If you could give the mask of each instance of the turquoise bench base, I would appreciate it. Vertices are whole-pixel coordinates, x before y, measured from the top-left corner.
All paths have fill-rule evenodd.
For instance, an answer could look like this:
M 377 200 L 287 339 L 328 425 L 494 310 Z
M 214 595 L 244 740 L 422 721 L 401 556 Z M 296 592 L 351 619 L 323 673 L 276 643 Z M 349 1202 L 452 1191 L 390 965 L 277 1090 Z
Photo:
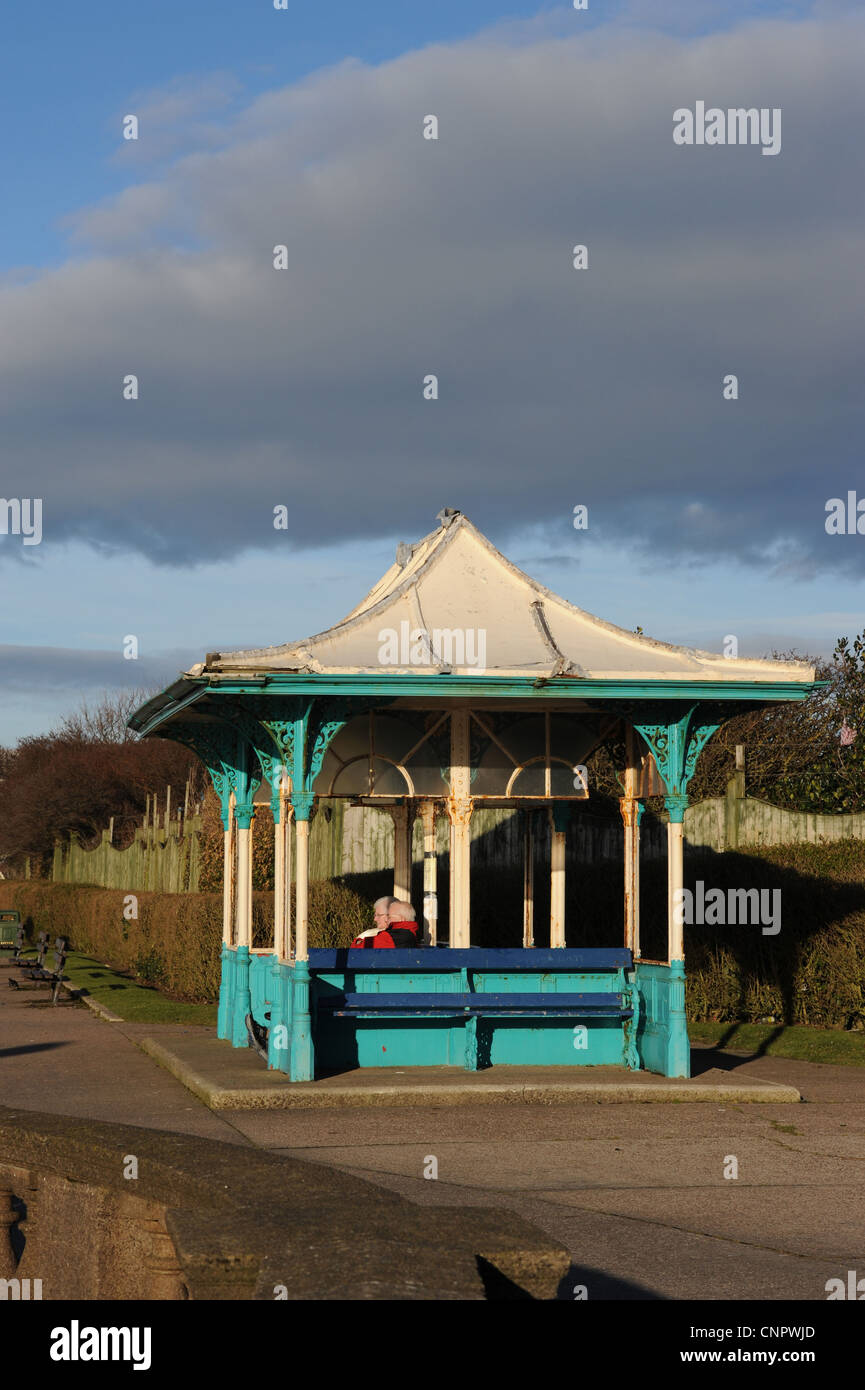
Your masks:
M 689 1073 L 689 1048 L 685 1023 L 683 965 L 633 965 L 629 952 L 621 950 L 519 950 L 335 951 L 311 950 L 308 965 L 279 963 L 273 955 L 223 949 L 218 1034 L 238 1046 L 246 1046 L 245 1013 L 269 1028 L 269 1065 L 296 1080 L 363 1067 L 463 1067 L 471 1070 L 496 1065 L 555 1066 L 617 1065 L 685 1078 Z

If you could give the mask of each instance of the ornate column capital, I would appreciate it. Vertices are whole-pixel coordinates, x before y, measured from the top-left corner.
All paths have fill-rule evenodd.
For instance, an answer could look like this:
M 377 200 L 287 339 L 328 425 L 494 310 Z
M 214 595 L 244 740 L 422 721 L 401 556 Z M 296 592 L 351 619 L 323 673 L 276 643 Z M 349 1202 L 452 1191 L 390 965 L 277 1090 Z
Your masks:
M 314 794 L 310 791 L 292 791 L 291 796 L 291 802 L 295 815 L 296 821 L 309 821 L 314 803 Z
M 447 800 L 445 807 L 449 821 L 454 826 L 468 826 L 473 812 L 474 803 L 472 798 L 461 797 L 452 797 Z

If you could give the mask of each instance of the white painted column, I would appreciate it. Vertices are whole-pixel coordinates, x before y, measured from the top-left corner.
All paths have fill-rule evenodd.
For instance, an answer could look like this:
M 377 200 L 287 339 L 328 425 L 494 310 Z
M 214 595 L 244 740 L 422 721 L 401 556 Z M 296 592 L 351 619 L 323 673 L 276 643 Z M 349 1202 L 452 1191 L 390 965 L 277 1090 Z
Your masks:
M 557 829 L 555 811 L 551 810 L 550 814 L 551 834 L 551 874 L 550 897 L 550 948 L 565 947 L 565 938 L 566 871 L 565 866 L 566 835 L 564 829 Z
M 237 851 L 237 880 L 235 934 L 235 945 L 250 948 L 252 939 L 251 902 L 251 827 L 238 824 L 236 829 Z
M 641 954 L 640 935 L 640 822 L 643 809 L 643 804 L 639 800 L 634 802 L 634 812 L 631 849 L 632 855 L 631 887 L 632 897 L 632 948 L 634 960 L 638 960 Z
M 394 872 L 393 897 L 403 901 L 411 901 L 412 834 L 413 830 L 413 811 L 406 802 L 389 808 L 394 827 Z
M 624 830 L 624 946 L 633 951 L 633 935 L 634 931 L 633 912 L 634 901 L 633 884 L 633 828 L 634 802 L 627 796 L 619 800 Z
M 284 901 L 285 947 L 286 959 L 291 958 L 293 953 L 292 942 L 292 918 L 291 897 L 292 875 L 292 828 L 294 820 L 294 809 L 290 802 L 286 799 L 284 815 L 281 822 L 283 839 L 284 869 Z
M 640 955 L 640 820 L 643 808 L 640 801 L 627 795 L 619 801 L 624 828 L 624 945 L 632 951 L 635 959 Z M 628 786 L 628 780 L 626 775 L 626 791 Z
M 684 960 L 684 939 L 683 926 L 681 909 L 675 907 L 681 900 L 679 893 L 683 886 L 683 824 L 681 820 L 675 821 L 671 819 L 668 824 L 668 955 L 670 963 Z
M 234 865 L 234 797 L 232 792 L 230 797 L 227 813 L 227 823 L 224 828 L 223 900 L 223 945 L 232 946 L 233 903 Z
M 437 942 L 438 899 L 437 894 L 436 808 L 435 801 L 428 799 L 424 799 L 421 806 L 421 813 L 424 836 L 423 842 L 424 850 L 423 868 L 424 890 L 423 915 L 426 945 L 435 946 Z
M 468 710 L 455 710 L 451 717 L 451 789 L 447 804 L 447 810 L 450 823 L 450 945 L 454 948 L 467 948 L 470 944 L 470 822 L 473 808 L 470 793 L 470 718 Z
M 626 764 L 624 772 L 624 795 L 619 801 L 624 830 L 624 946 L 635 953 L 636 927 L 636 916 L 638 905 L 635 884 L 636 865 L 635 850 L 635 839 L 637 820 L 636 801 L 638 772 L 636 767 L 635 736 L 633 728 L 629 723 L 626 727 Z
M 523 948 L 534 948 L 534 816 L 531 810 L 527 809 L 523 813 L 525 818 L 523 851 L 524 855 L 523 929 Z
M 296 960 L 306 962 L 308 958 L 308 895 L 309 873 L 309 819 L 295 819 L 297 859 L 296 874 L 296 929 L 295 956 Z
M 247 943 L 251 948 L 253 943 L 252 910 L 253 877 L 255 818 L 254 812 L 250 822 L 247 840 L 247 847 L 248 867 L 246 883 L 247 900 L 246 915 L 246 920 L 248 924 L 248 939 Z
M 285 845 L 284 826 L 286 811 L 284 790 L 280 787 L 278 794 L 277 809 L 277 818 L 274 822 L 274 951 L 278 959 L 286 959 L 285 887 Z

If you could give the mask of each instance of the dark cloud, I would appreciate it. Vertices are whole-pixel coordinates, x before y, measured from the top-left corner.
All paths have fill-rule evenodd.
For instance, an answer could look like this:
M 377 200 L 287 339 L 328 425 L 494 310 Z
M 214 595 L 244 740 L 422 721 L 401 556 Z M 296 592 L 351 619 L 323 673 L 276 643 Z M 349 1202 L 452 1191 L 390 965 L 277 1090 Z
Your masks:
M 176 677 L 191 661 L 189 653 L 177 652 L 159 653 L 134 660 L 124 659 L 122 653 L 51 647 L 0 645 L 0 697 L 20 695 L 23 691 L 41 695 L 57 692 L 70 693 L 120 689 L 161 688 Z
M 459 507 L 499 535 L 589 506 L 592 534 L 671 559 L 735 557 L 773 568 L 780 548 L 791 577 L 827 566 L 865 570 L 865 537 L 826 537 L 824 503 L 861 483 L 861 132 L 865 123 L 861 16 L 828 13 L 822 24 L 774 22 L 692 39 L 600 28 L 571 39 L 523 36 L 435 46 L 375 69 L 349 62 L 221 118 L 221 149 L 199 148 L 165 172 L 76 220 L 89 254 L 24 285 L 0 284 L 0 404 L 4 417 L 4 493 L 43 497 L 45 544 L 72 536 L 176 564 L 228 556 L 273 539 L 272 507 L 289 506 L 289 539 L 300 548 L 365 535 L 422 535 L 443 503 Z M 695 103 L 782 108 L 782 153 L 766 159 L 757 148 L 674 147 L 672 111 Z M 160 107 L 160 152 L 175 138 L 169 102 Z M 731 371 L 739 377 L 740 400 L 724 402 L 720 382 Z M 140 400 L 120 399 L 124 374 L 139 375 Z M 589 270 L 571 269 L 571 246 L 589 245 Z M 439 142 L 420 138 L 427 112 L 440 118 Z M 290 270 L 272 270 L 272 246 L 288 245 Z M 438 374 L 440 400 L 422 400 L 421 379 Z

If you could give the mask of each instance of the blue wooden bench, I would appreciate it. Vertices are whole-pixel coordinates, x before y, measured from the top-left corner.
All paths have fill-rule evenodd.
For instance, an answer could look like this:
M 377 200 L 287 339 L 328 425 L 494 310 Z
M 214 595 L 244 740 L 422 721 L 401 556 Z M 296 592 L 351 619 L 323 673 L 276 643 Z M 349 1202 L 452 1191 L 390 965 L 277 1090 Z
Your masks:
M 623 973 L 634 965 L 631 952 L 624 949 L 470 949 L 430 948 L 423 950 L 310 950 L 309 963 L 312 977 L 331 974 L 342 976 L 345 987 L 316 990 L 316 1009 L 334 1018 L 375 1019 L 464 1019 L 466 1023 L 466 1069 L 477 1068 L 477 1021 L 483 1019 L 610 1019 L 621 1022 L 634 1019 L 636 997 L 629 985 L 623 985 Z M 362 989 L 363 976 L 439 976 L 439 990 Z M 558 976 L 605 973 L 613 974 L 617 988 L 606 990 L 569 991 L 557 989 Z M 528 991 L 516 977 L 530 974 L 542 977 L 541 987 Z M 498 977 L 498 987 L 477 986 L 477 977 Z M 503 978 L 515 988 L 500 988 Z
M 484 991 L 473 993 L 412 993 L 400 994 L 387 992 L 347 993 L 340 1006 L 331 1006 L 335 1017 L 351 1016 L 360 1018 L 434 1016 L 459 1017 L 464 1016 L 485 1017 L 630 1017 L 634 1014 L 621 992 L 599 993 L 572 993 L 546 992 L 511 994 Z M 321 1001 L 324 1007 L 328 1007 L 327 1001 Z

